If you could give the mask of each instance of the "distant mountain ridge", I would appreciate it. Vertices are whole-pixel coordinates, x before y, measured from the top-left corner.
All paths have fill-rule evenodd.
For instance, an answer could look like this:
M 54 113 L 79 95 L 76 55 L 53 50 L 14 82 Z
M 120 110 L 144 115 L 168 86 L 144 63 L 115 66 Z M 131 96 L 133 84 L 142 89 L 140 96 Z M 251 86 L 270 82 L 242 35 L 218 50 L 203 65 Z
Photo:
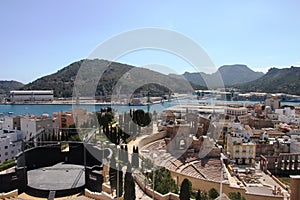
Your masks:
M 225 65 L 221 66 L 218 70 L 220 73 L 223 79 L 225 86 L 230 86 L 235 84 L 244 83 L 255 80 L 263 76 L 265 74 L 262 72 L 256 72 L 251 69 L 245 65 L 237 64 L 233 65 Z
M 183 75 L 187 80 L 197 85 L 205 86 L 207 85 L 213 87 L 219 87 L 226 86 L 224 87 L 232 86 L 232 85 L 244 83 L 255 80 L 263 76 L 265 74 L 261 72 L 255 72 L 245 65 L 239 64 L 235 64 L 233 65 L 224 65 L 220 67 L 217 71 L 211 74 L 204 73 L 202 72 L 198 72 L 194 73 L 186 72 Z
M 285 93 L 297 95 L 300 95 L 300 67 L 295 67 L 291 66 L 293 67 L 280 69 L 276 68 L 270 68 L 267 73 L 263 76 L 259 78 L 254 81 L 249 82 L 235 85 L 234 87 L 246 92 L 253 91 L 261 92 L 274 93 Z
M 42 77 L 26 85 L 16 81 L 0 81 L 0 94 L 8 95 L 10 90 L 54 90 L 55 97 L 72 97 L 74 84 L 78 71 L 83 64 L 94 65 L 98 67 L 108 67 L 97 85 L 96 96 L 110 95 L 113 90 L 115 85 L 123 78 L 126 73 L 136 71 L 129 76 L 126 76 L 127 82 L 124 83 L 123 87 L 137 87 L 137 91 L 142 93 L 149 90 L 155 95 L 162 93 L 168 93 L 168 89 L 162 85 L 153 83 L 149 86 L 145 86 L 144 80 L 150 79 L 162 81 L 167 85 L 171 85 L 176 91 L 187 92 L 185 88 L 202 89 L 207 89 L 206 85 L 217 87 L 221 84 L 220 79 L 224 81 L 224 86 L 237 88 L 243 92 L 255 91 L 259 92 L 278 93 L 286 93 L 300 95 L 300 67 L 294 67 L 281 69 L 271 68 L 265 75 L 261 72 L 255 72 L 245 65 L 235 64 L 237 65 L 222 65 L 215 73 L 207 74 L 202 72 L 196 73 L 185 72 L 182 76 L 173 74 L 166 75 L 147 69 L 136 67 L 130 65 L 102 60 L 94 59 L 96 60 L 81 60 L 73 63 L 59 70 L 55 73 Z M 95 77 L 83 81 L 82 85 L 89 84 L 89 82 L 94 81 Z M 88 91 L 90 88 L 86 88 Z
M 10 80 L 12 81 L 0 81 L 0 94 L 10 95 L 9 94 L 12 89 L 13 90 L 18 90 L 24 86 L 24 84 L 17 81 L 16 81 Z
M 23 90 L 54 90 L 54 97 L 72 97 L 75 79 L 78 78 L 78 72 L 82 66 L 90 66 L 88 69 L 92 71 L 84 71 L 88 76 L 84 79 L 80 80 L 81 82 L 78 86 L 82 92 L 92 90 L 88 86 L 92 86 L 96 80 L 98 83 L 95 94 L 95 96 L 103 96 L 110 95 L 118 82 L 123 81 L 122 88 L 136 87 L 137 91 L 143 91 L 150 90 L 152 95 L 158 95 L 161 93 L 168 93 L 168 88 L 156 83 L 162 82 L 172 86 L 178 92 L 184 92 L 184 89 L 189 87 L 188 82 L 183 79 L 176 79 L 160 73 L 143 68 L 135 67 L 130 65 L 104 60 L 95 59 L 93 60 L 83 60 L 75 62 L 54 73 L 38 79 L 28 84 L 21 88 Z M 105 70 L 100 80 L 96 75 L 99 70 Z M 153 79 L 157 81 L 147 86 L 144 81 Z M 125 78 L 123 77 L 128 73 Z

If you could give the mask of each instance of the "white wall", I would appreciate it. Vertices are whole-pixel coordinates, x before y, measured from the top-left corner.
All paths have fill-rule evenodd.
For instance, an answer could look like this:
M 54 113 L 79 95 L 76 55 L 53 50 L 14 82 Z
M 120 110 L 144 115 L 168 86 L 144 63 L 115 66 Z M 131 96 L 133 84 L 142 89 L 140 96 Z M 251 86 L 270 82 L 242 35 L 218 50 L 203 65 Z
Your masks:
M 0 137 L 0 163 L 13 158 L 21 151 L 21 147 L 22 143 L 21 141 L 17 141 L 18 139 L 18 134 L 21 134 L 20 130 L 15 132 L 3 134 L 2 130 L 1 132 Z
M 9 158 L 9 142 L 10 144 L 9 138 L 1 138 L 0 141 L 0 162 L 1 160 L 0 164 L 1 163 L 3 162 Z
M 21 126 L 21 130 L 24 134 L 24 140 L 28 140 L 35 135 L 36 135 L 36 131 L 37 129 L 36 125 L 36 121 L 35 119 L 25 118 L 21 118 L 20 122 Z
M 14 126 L 13 121 L 13 117 L 5 116 L 4 119 L 2 126 L 2 129 L 13 129 Z

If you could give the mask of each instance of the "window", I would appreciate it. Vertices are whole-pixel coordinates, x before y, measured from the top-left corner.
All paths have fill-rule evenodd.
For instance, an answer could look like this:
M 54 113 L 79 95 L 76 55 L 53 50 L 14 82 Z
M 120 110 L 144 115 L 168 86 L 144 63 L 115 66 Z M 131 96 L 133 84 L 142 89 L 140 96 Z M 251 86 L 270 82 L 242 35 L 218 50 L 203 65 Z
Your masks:
M 5 152 L 5 156 L 9 155 L 8 154 L 8 152 Z
M 5 146 L 5 149 L 8 149 L 8 146 Z

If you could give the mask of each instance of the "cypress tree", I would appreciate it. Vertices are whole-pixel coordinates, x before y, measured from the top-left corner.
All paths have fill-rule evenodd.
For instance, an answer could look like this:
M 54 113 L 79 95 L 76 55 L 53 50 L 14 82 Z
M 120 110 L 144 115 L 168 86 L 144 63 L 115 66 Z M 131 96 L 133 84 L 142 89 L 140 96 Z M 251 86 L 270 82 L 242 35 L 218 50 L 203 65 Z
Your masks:
M 116 189 L 117 185 L 117 177 L 116 162 L 114 155 L 113 155 L 110 161 L 109 177 L 109 178 L 111 189 Z
M 198 190 L 196 196 L 195 200 L 196 199 L 197 200 L 201 200 L 201 192 L 202 191 Z
M 140 167 L 139 166 L 139 160 L 138 151 L 138 147 L 133 146 L 132 162 L 132 166 L 136 168 Z
M 192 189 L 192 185 L 190 181 L 189 180 L 185 178 L 182 183 L 181 185 L 179 198 L 181 199 L 179 200 L 189 200 L 191 196 Z
M 130 163 L 127 168 L 126 174 L 125 175 L 124 192 L 125 192 L 124 195 L 124 200 L 134 200 L 136 199 L 135 188 L 135 184 L 134 180 L 132 176 L 132 169 Z
M 119 155 L 118 160 L 123 162 L 124 160 L 124 147 L 125 146 L 121 145 L 120 146 L 119 152 L 118 157 Z
M 119 164 L 118 173 L 118 182 L 117 191 L 117 195 L 118 197 L 122 197 L 123 193 L 123 173 L 122 169 L 121 164 Z
M 124 158 L 124 162 L 127 163 L 128 163 L 129 159 L 128 161 L 128 149 L 127 145 L 125 145 Z

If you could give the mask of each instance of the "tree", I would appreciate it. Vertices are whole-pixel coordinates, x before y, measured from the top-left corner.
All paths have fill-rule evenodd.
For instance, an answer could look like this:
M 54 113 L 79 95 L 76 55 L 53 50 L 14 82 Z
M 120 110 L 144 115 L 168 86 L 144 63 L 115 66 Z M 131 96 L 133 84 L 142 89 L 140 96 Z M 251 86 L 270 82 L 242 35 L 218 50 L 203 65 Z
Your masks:
M 141 157 L 142 159 L 142 170 L 143 172 L 151 169 L 153 165 L 151 160 L 148 158 Z
M 124 146 L 122 145 L 120 145 L 120 149 L 118 149 L 119 153 L 118 154 L 118 160 L 124 162 L 125 160 L 125 153 Z
M 155 173 L 154 184 L 154 190 L 162 194 L 166 194 L 170 192 L 177 193 L 178 193 L 178 188 L 174 180 L 171 176 L 171 175 L 170 171 L 165 168 L 162 168 L 154 172 Z M 153 178 L 153 172 L 152 172 L 148 174 L 147 177 L 151 179 Z
M 138 151 L 138 147 L 133 146 L 133 148 L 132 161 L 131 162 L 133 167 L 135 168 L 139 168 L 139 160 Z
M 202 192 L 199 190 L 198 189 L 196 196 L 196 200 L 208 200 L 208 197 L 206 192 Z
M 125 150 L 124 153 L 124 162 L 127 163 L 129 162 L 128 157 L 129 157 L 128 154 L 128 148 L 126 144 L 124 150 Z
M 116 189 L 117 187 L 117 177 L 116 162 L 114 155 L 111 158 L 110 162 L 109 177 L 109 178 L 111 189 Z
M 142 127 L 148 126 L 151 122 L 151 117 L 152 117 L 150 113 L 145 113 L 144 110 L 138 109 L 140 110 L 138 110 L 131 112 L 132 121 L 136 124 Z
M 201 200 L 201 192 L 202 191 L 198 190 L 196 196 L 195 200 L 196 199 L 197 200 Z
M 80 137 L 77 131 L 76 126 L 77 125 L 73 124 L 69 126 L 68 129 L 69 130 L 64 130 L 62 131 L 67 131 L 67 133 L 65 134 L 69 135 L 68 140 L 73 141 L 81 141 L 80 138 Z
M 132 169 L 130 164 L 128 164 L 127 170 L 125 175 L 124 188 L 124 200 L 134 200 L 136 199 L 135 188 L 135 184 L 134 180 L 132 176 Z
M 216 199 L 219 195 L 219 194 L 215 188 L 211 188 L 208 193 L 209 198 L 212 199 Z
M 233 192 L 229 193 L 229 198 L 232 200 L 245 200 L 245 198 L 239 193 L 241 192 L 234 193 L 236 192 Z
M 117 195 L 118 197 L 122 197 L 123 193 L 123 173 L 122 169 L 121 164 L 119 164 L 118 173 L 118 182 L 117 191 Z
M 180 200 L 189 200 L 191 196 L 192 188 L 192 183 L 186 178 L 185 178 L 182 183 L 180 188 L 180 192 L 179 196 Z

